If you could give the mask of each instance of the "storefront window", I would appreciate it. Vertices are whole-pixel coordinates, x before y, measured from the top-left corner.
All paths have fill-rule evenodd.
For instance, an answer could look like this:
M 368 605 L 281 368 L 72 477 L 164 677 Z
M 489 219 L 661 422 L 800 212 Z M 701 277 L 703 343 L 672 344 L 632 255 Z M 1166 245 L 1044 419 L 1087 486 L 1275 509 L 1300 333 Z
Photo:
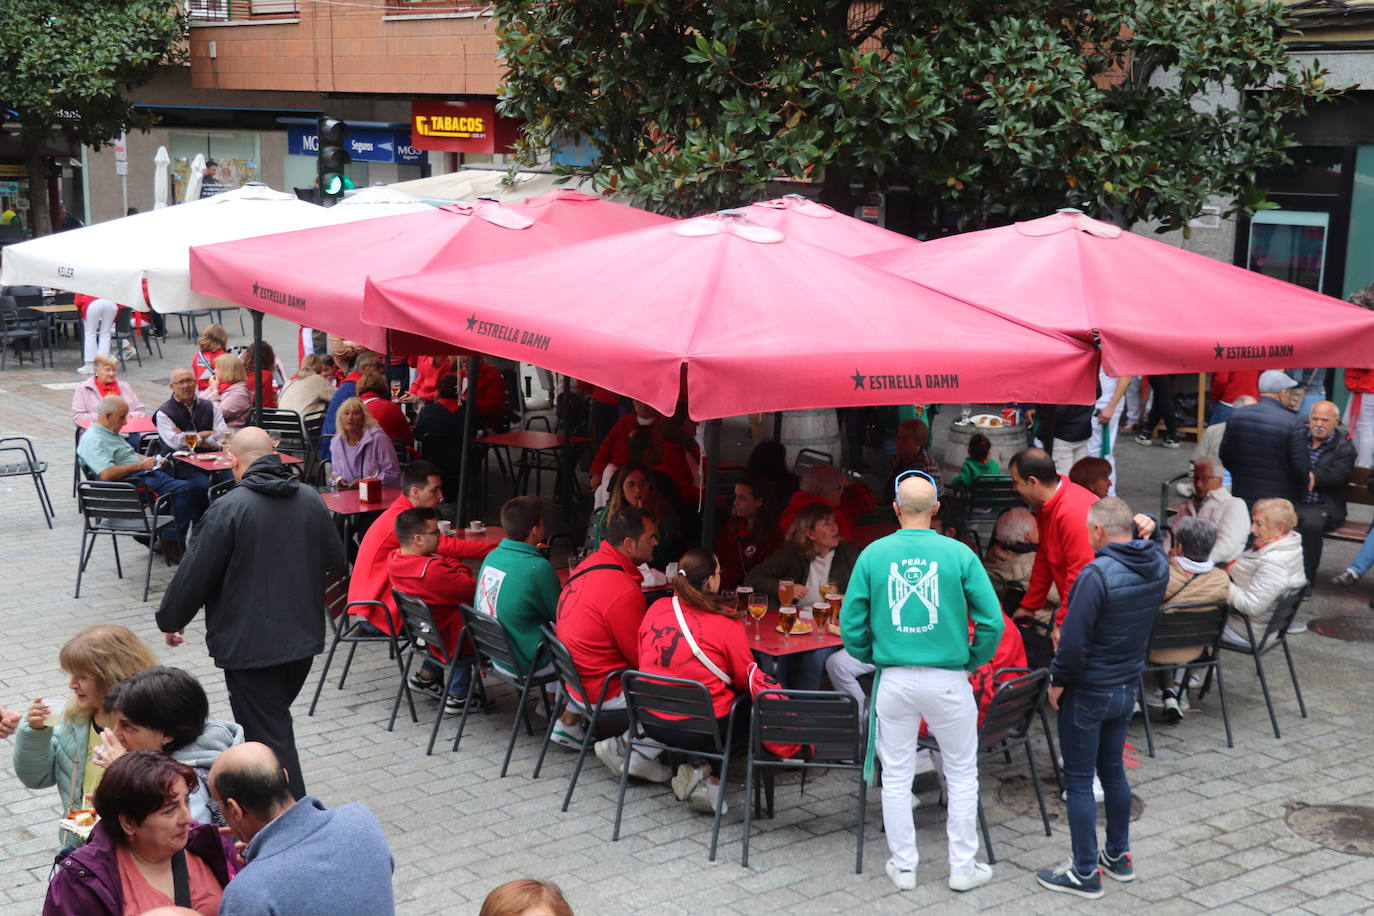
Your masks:
M 259 139 L 256 133 L 186 132 L 171 133 L 171 147 L 173 184 L 177 201 L 183 200 L 193 160 L 198 153 L 206 158 L 206 167 L 203 173 L 200 197 L 208 197 L 215 193 L 240 187 L 247 182 L 260 180 L 259 164 L 260 160 Z
M 1258 212 L 1251 220 L 1247 262 L 1248 269 L 1320 292 L 1324 274 L 1329 218 L 1328 212 L 1271 210 Z
M 1374 146 L 1359 146 L 1357 154 L 1350 213 L 1343 295 L 1348 296 L 1374 283 L 1374 259 L 1369 258 L 1369 253 L 1374 250 Z

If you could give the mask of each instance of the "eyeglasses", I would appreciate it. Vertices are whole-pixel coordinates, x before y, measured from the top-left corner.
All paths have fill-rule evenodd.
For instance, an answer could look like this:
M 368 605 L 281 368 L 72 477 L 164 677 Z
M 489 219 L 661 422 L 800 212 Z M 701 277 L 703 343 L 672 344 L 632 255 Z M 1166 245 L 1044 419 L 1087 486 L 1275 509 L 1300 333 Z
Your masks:
M 898 499 L 900 486 L 903 481 L 914 476 L 918 476 L 928 481 L 938 494 L 939 487 L 938 483 L 929 473 L 915 469 L 911 469 L 902 472 L 896 478 L 894 482 L 894 499 Z

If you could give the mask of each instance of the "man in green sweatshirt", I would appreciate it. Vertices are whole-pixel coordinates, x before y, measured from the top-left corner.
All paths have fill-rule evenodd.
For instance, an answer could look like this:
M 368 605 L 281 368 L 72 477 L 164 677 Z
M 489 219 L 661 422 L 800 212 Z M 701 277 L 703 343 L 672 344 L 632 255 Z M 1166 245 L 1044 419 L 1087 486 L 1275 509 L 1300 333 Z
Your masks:
M 923 717 L 940 747 L 948 792 L 947 825 L 951 890 L 968 891 L 989 881 L 991 866 L 977 862 L 977 707 L 966 674 L 991 659 L 1000 640 L 1003 616 L 995 592 L 977 556 L 966 544 L 930 530 L 938 505 L 935 482 L 922 471 L 907 471 L 896 478 L 894 507 L 902 529 L 871 544 L 861 553 L 849 582 L 840 623 L 844 646 L 853 657 L 877 667 L 871 707 L 877 721 L 870 725 L 868 778 L 874 749 L 883 763 L 882 798 L 885 831 L 891 855 L 885 870 L 899 891 L 914 889 L 918 857 L 910 788 L 915 774 L 918 734 Z

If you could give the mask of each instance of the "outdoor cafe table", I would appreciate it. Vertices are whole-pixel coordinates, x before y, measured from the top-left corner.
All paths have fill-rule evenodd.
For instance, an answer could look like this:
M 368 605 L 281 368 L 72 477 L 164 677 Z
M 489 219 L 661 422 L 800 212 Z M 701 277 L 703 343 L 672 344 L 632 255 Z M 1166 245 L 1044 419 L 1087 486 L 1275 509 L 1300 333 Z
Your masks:
M 187 455 L 174 455 L 175 460 L 207 472 L 212 472 L 230 469 L 230 465 L 228 453 L 221 451 L 210 451 L 208 452 L 198 452 Z M 285 453 L 275 452 L 284 466 L 297 465 L 302 463 L 302 459 Z
M 786 656 L 808 651 L 842 646 L 841 637 L 827 632 L 819 635 L 815 632 L 790 636 L 790 644 L 784 644 L 784 639 L 788 638 L 778 631 L 779 617 L 777 609 L 771 609 L 757 623 L 761 640 L 755 641 L 755 621 L 747 617 L 743 620 L 750 647 L 754 652 L 776 657 Z
M 120 435 L 126 435 L 137 433 L 151 433 L 156 431 L 155 420 L 151 417 L 129 417 L 119 431 Z M 89 428 L 93 422 L 89 420 L 77 421 L 76 427 L 83 431 Z
M 568 437 L 562 434 L 533 430 L 513 430 L 507 432 L 486 434 L 474 437 L 474 442 L 505 450 L 516 448 L 521 449 L 521 457 L 518 464 L 519 470 L 516 480 L 516 492 L 522 496 L 527 490 L 530 470 L 542 470 L 537 455 L 544 452 L 555 453 L 569 443 Z M 573 437 L 570 442 L 575 445 L 589 442 L 588 437 Z M 541 492 L 540 477 L 536 474 L 535 479 L 536 495 Z M 537 454 L 533 464 L 529 459 L 531 451 Z M 559 474 L 560 482 L 564 476 L 560 461 Z M 555 493 L 561 493 L 560 485 L 555 484 Z M 574 479 L 569 475 L 568 480 Z
M 43 315 L 47 325 L 46 342 L 48 351 L 49 365 L 53 364 L 58 317 L 62 315 L 79 315 L 79 308 L 74 304 L 47 304 L 27 307 L 29 311 Z
M 401 489 L 381 486 L 379 500 L 368 502 L 361 501 L 358 488 L 339 490 L 328 489 L 320 491 L 320 495 L 327 509 L 341 520 L 343 536 L 346 544 L 350 542 L 358 523 L 359 517 L 374 513 L 380 513 L 390 506 L 402 493 Z

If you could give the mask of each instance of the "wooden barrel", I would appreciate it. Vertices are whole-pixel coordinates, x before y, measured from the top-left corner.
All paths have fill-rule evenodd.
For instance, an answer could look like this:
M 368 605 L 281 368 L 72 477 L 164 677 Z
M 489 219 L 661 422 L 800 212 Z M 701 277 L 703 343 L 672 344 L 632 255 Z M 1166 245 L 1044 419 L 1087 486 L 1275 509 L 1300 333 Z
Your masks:
M 810 449 L 830 455 L 834 465 L 842 466 L 842 452 L 840 432 L 836 410 L 832 408 L 815 409 L 787 411 L 783 413 L 781 441 L 787 450 L 787 461 L 789 468 L 793 465 L 799 452 L 803 449 Z
M 991 443 L 990 457 L 1000 466 L 1003 474 L 1007 474 L 1011 457 L 1026 446 L 1026 429 L 1024 425 L 984 428 L 954 423 L 949 426 L 944 438 L 945 445 L 941 462 L 946 472 L 946 481 L 952 481 L 968 456 L 968 444 L 974 433 L 983 433 Z

